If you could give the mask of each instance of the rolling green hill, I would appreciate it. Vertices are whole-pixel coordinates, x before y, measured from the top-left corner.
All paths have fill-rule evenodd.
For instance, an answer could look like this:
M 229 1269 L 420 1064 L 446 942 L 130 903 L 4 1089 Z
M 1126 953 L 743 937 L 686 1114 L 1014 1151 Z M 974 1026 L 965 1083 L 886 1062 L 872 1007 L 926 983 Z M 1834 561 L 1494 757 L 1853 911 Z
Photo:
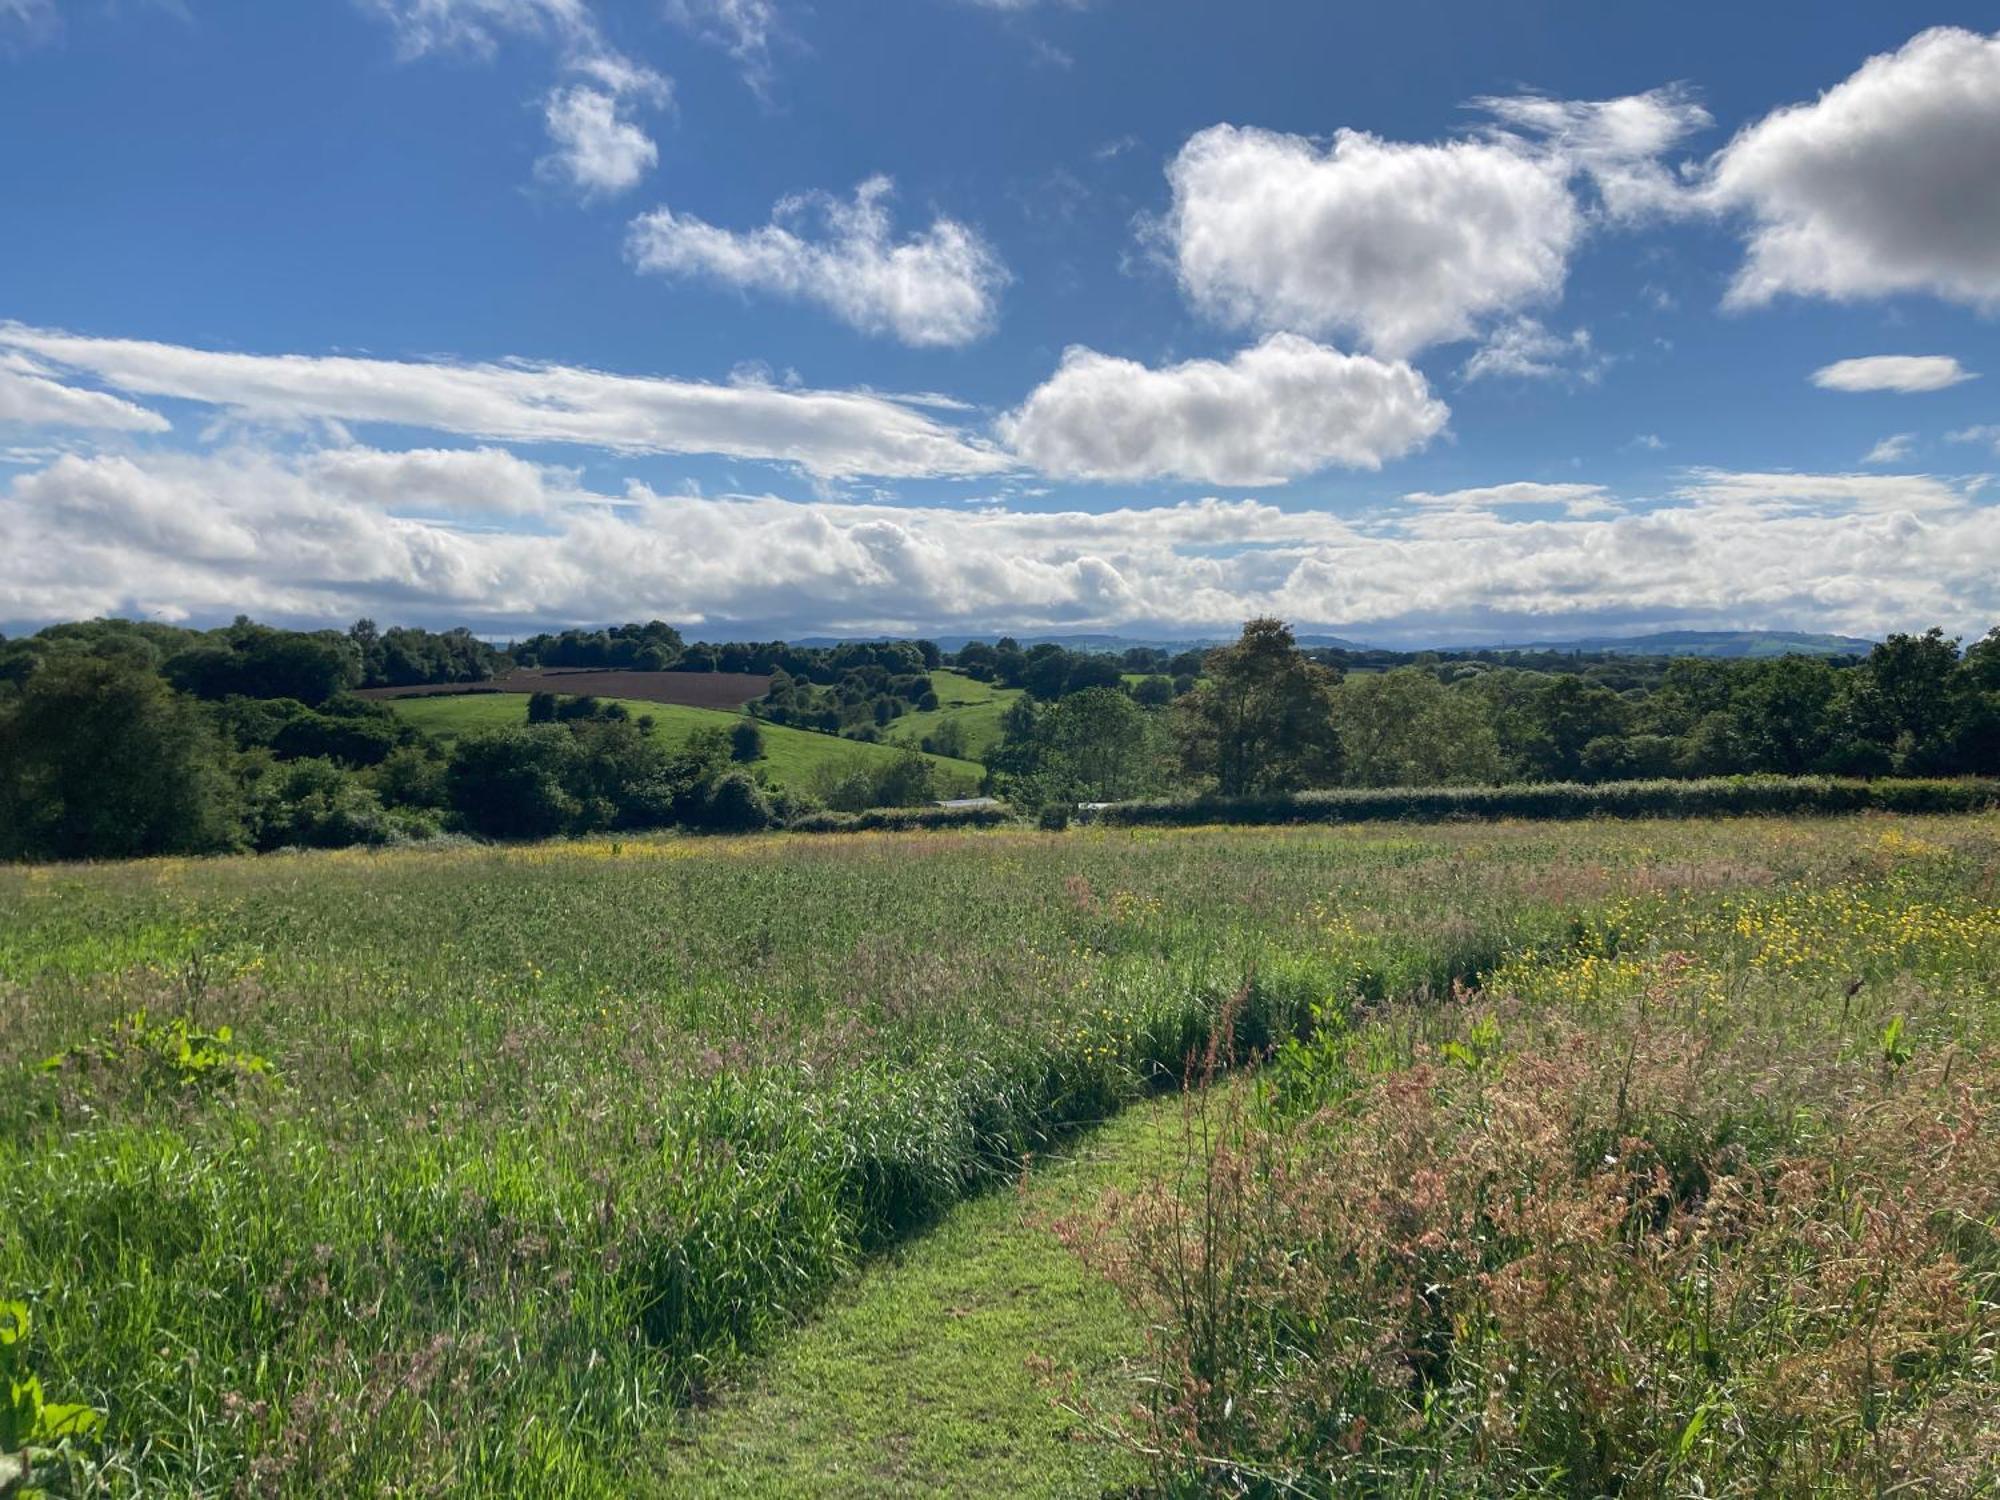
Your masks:
M 793 728 L 762 724 L 766 754 L 756 765 L 777 785 L 802 786 L 820 766 L 891 759 L 900 752 L 900 746 L 865 743 Z M 526 723 L 527 695 L 495 693 L 390 700 L 388 707 L 426 733 L 441 739 Z M 703 729 L 730 729 L 744 717 L 738 713 L 629 699 L 608 698 L 600 701 L 622 703 L 635 718 L 651 715 L 664 739 L 677 745 Z M 967 794 L 978 786 L 984 768 L 972 761 L 930 755 L 939 772 L 941 794 Z
M 941 706 L 936 710 L 911 712 L 893 720 L 886 733 L 893 743 L 916 746 L 950 720 L 960 725 L 965 735 L 965 754 L 970 760 L 979 758 L 1002 738 L 1001 718 L 1023 690 L 997 686 L 954 671 L 940 669 L 932 672 L 931 681 Z

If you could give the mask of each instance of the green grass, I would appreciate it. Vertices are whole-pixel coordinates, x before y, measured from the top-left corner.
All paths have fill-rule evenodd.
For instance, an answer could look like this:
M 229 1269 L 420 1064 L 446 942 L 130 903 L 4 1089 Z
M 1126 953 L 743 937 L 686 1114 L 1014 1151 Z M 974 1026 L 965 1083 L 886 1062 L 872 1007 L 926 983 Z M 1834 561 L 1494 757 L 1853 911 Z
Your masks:
M 1143 1330 L 1109 1286 L 1058 1245 L 1051 1221 L 1088 1210 L 1103 1191 L 1135 1189 L 1166 1168 L 1180 1142 L 1181 1101 L 1176 1095 L 1135 1106 L 1026 1176 L 955 1209 L 933 1233 L 885 1256 L 713 1407 L 692 1413 L 662 1451 L 657 1491 L 674 1496 L 925 1497 L 977 1488 L 990 1495 L 1092 1500 L 1144 1477 L 1131 1452 L 1102 1440 L 1055 1400 L 1033 1362 L 1044 1361 L 1075 1379 L 1092 1405 L 1120 1410 L 1138 1397 Z
M 1812 819 L 876 835 L 605 838 L 554 844 L 0 869 L 0 1292 L 32 1307 L 28 1363 L 52 1399 L 103 1409 L 105 1489 L 116 1494 L 615 1496 L 658 1481 L 676 1434 L 718 1487 L 732 1446 L 745 1472 L 810 1480 L 757 1428 L 787 1420 L 836 1494 L 858 1446 L 901 1444 L 881 1483 L 998 1496 L 1088 1468 L 1005 1369 L 1076 1274 L 1004 1216 L 1023 1152 L 1044 1153 L 1172 1075 L 1230 1005 L 1245 1046 L 1279 1043 L 1321 1018 L 1390 1016 L 1382 1046 L 1402 1054 L 1453 1033 L 1453 985 L 1501 970 L 1526 1003 L 1598 1024 L 1597 998 L 1613 980 L 1647 996 L 1662 974 L 1701 974 L 1719 1048 L 1749 1019 L 1787 1045 L 1851 1044 L 1867 1067 L 1891 1015 L 1920 1060 L 2000 1039 L 2000 819 L 1869 815 Z M 182 1085 L 173 1062 L 137 1044 L 180 1016 L 270 1064 L 266 1074 L 213 1063 Z M 808 1397 L 815 1378 L 902 1359 L 869 1388 L 885 1400 L 936 1385 L 944 1400 L 868 1415 L 875 1397 Z M 1097 1301 L 1066 1346 L 1115 1386 L 1121 1334 Z M 925 1306 L 963 1294 L 988 1298 L 978 1319 L 927 1366 Z M 688 1406 L 736 1389 L 748 1415 L 739 1426 L 689 1427 Z M 1581 958 L 1683 952 L 1702 964 L 1600 974 Z M 1011 1436 L 1007 1455 L 973 1431 L 988 1416 Z M 1016 1322 L 1000 1287 L 1027 1297 Z
M 820 767 L 885 762 L 899 753 L 896 746 L 868 743 L 768 723 L 762 724 L 766 756 L 756 764 L 774 784 L 803 787 Z M 489 729 L 516 726 L 526 723 L 526 694 L 467 694 L 389 700 L 391 709 L 427 734 L 446 740 Z M 635 718 L 650 714 L 664 740 L 677 745 L 703 729 L 731 729 L 746 716 L 726 711 L 625 699 L 605 699 L 623 704 Z M 929 756 L 953 794 L 965 794 L 979 784 L 984 768 L 972 760 Z
M 887 738 L 897 743 L 916 746 L 947 722 L 956 723 L 964 733 L 966 758 L 976 761 L 1002 739 L 1001 720 L 1007 710 L 1022 694 L 1022 689 L 1001 687 L 946 669 L 932 671 L 931 681 L 940 703 L 939 709 L 907 713 L 893 721 L 885 732 Z

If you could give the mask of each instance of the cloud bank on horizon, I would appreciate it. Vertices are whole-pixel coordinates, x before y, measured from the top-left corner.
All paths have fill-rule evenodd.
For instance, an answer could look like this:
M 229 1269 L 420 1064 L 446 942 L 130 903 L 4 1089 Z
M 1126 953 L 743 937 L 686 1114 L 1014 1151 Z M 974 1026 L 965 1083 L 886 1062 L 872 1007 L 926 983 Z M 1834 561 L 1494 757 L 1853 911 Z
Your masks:
M 1130 6 L 906 0 L 913 58 L 949 37 L 1007 62 L 859 104 L 858 44 L 789 0 L 680 0 L 661 8 L 566 0 L 315 0 L 311 22 L 344 41 L 388 103 L 365 118 L 307 115 L 280 133 L 301 152 L 376 130 L 405 157 L 378 182 L 325 161 L 308 203 L 265 181 L 216 134 L 163 144 L 189 174 L 216 153 L 239 169 L 161 235 L 111 145 L 83 132 L 46 164 L 0 168 L 21 227 L 0 256 L 0 625 L 103 614 L 340 623 L 359 615 L 493 631 L 658 616 L 713 633 L 1217 632 L 1255 613 L 1399 644 L 1674 627 L 1983 630 L 2000 619 L 2000 514 L 1988 469 L 2000 446 L 1985 384 L 2000 303 L 2000 37 L 1942 24 L 1866 47 L 1730 120 L 1706 88 L 1754 92 L 1737 46 L 1725 80 L 1667 77 L 1640 94 L 1522 90 L 1429 100 L 1427 127 L 1383 92 L 1339 113 L 1279 54 L 1242 42 L 1245 82 L 1174 96 L 1171 128 L 1152 89 L 1116 71 Z M 0 76 L 31 83 L 0 100 L 0 140 L 51 120 L 59 99 L 174 87 L 139 46 L 251 52 L 293 24 L 220 0 L 101 13 L 0 0 Z M 1192 13 L 1162 23 L 1160 46 L 1230 51 L 1239 34 Z M 1018 143 L 967 134 L 980 107 L 1017 111 Z M 1598 38 L 1558 73 L 1599 72 L 1615 40 Z M 502 113 L 469 118 L 465 98 L 492 94 Z M 264 228 L 226 233 L 237 204 Z

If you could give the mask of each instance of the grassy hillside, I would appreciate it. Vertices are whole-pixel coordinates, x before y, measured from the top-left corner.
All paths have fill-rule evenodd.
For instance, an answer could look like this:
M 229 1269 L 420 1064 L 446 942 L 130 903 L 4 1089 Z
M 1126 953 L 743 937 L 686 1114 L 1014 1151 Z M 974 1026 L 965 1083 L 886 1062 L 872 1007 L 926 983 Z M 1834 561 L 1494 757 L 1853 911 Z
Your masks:
M 766 754 L 756 765 L 777 785 L 803 785 L 819 766 L 892 759 L 900 750 L 887 744 L 870 744 L 793 728 L 762 724 Z M 445 739 L 489 729 L 525 724 L 527 696 L 514 694 L 481 694 L 392 700 L 389 707 L 428 734 Z M 731 729 L 744 717 L 737 713 L 638 700 L 606 698 L 600 701 L 622 703 L 635 718 L 647 714 L 655 720 L 657 731 L 671 743 L 680 743 L 702 729 Z M 976 789 L 984 768 L 972 761 L 930 756 L 953 793 Z
M 950 670 L 940 669 L 931 673 L 931 680 L 940 702 L 938 710 L 911 712 L 893 721 L 885 735 L 893 742 L 915 746 L 948 721 L 958 723 L 966 737 L 965 757 L 976 761 L 1002 738 L 1001 720 L 1009 706 L 1021 696 L 1022 689 L 1000 687 Z

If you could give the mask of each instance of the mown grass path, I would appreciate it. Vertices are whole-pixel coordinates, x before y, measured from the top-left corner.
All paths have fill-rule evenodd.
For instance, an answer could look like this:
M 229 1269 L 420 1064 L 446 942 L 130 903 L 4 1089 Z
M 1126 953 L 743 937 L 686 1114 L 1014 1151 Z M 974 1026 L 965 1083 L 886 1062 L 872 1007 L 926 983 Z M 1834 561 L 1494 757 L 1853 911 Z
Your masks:
M 1016 1496 L 1066 1500 L 1126 1493 L 1141 1475 L 1132 1454 L 1091 1437 L 1076 1419 L 1059 1409 L 1028 1363 L 1036 1355 L 1078 1372 L 1093 1403 L 1116 1410 L 1135 1392 L 1142 1333 L 1110 1287 L 1054 1240 L 1049 1220 L 1089 1206 L 1107 1188 L 1133 1186 L 1171 1161 L 1181 1142 L 1181 1100 L 1170 1096 L 1134 1105 L 1031 1173 L 1023 1187 L 991 1193 L 959 1205 L 934 1231 L 881 1258 L 717 1405 L 683 1417 L 653 1479 L 656 1494 L 679 1496 Z

